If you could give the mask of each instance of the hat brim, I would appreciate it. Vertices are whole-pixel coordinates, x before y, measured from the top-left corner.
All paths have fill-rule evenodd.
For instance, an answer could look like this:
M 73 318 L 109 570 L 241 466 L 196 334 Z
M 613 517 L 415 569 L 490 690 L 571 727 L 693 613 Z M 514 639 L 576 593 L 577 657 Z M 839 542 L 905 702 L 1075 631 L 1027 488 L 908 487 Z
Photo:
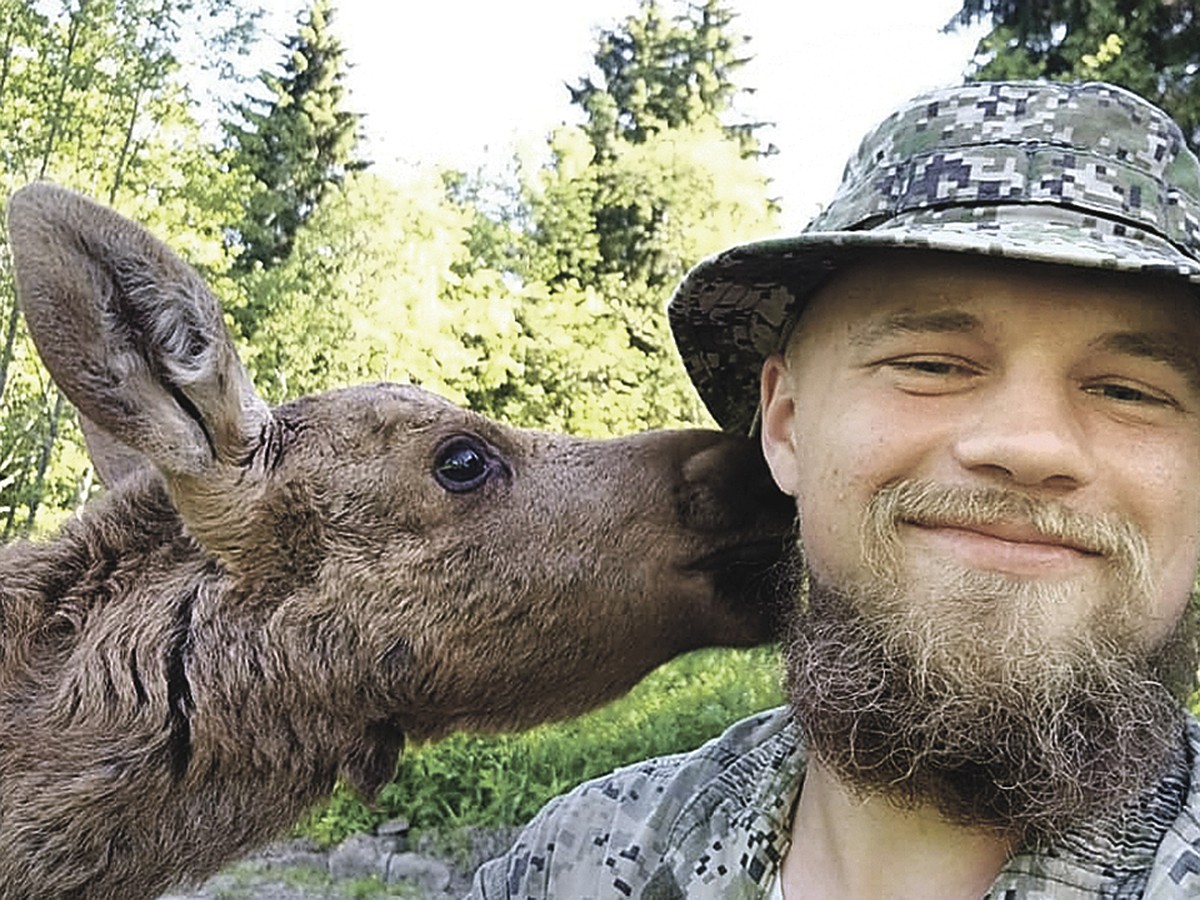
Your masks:
M 701 261 L 684 277 L 668 307 L 673 334 L 687 371 L 710 412 L 724 429 L 745 434 L 753 429 L 758 402 L 760 369 L 764 358 L 780 350 L 785 329 L 799 314 L 808 296 L 832 273 L 875 251 L 890 249 L 963 253 L 1076 267 L 1183 279 L 1200 286 L 1200 262 L 1158 235 L 1135 226 L 1049 205 L 1017 206 L 960 208 L 899 216 L 869 230 L 813 232 L 744 244 Z

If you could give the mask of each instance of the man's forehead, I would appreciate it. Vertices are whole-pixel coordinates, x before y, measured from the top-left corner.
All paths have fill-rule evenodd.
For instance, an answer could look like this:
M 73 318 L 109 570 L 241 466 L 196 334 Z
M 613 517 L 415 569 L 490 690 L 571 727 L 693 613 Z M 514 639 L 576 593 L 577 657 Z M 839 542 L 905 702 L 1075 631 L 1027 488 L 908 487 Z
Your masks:
M 1089 308 L 1127 319 L 1132 330 L 1139 330 L 1156 320 L 1170 328 L 1200 329 L 1200 299 L 1194 290 L 1174 280 L 1053 264 L 931 251 L 883 252 L 868 255 L 839 270 L 811 295 L 799 320 L 810 318 L 812 306 L 840 309 L 861 329 L 870 330 L 884 323 L 892 330 L 957 331 L 978 327 L 983 321 L 1002 315 L 1016 305 L 1043 303 L 1049 308 L 1071 307 L 1089 316 Z
M 978 316 L 960 309 L 946 308 L 922 311 L 908 308 L 897 310 L 876 310 L 874 315 L 869 315 L 855 323 L 850 332 L 850 342 L 859 345 L 869 345 L 883 338 L 906 333 L 964 333 L 982 329 L 983 323 Z
M 1176 282 L 1054 265 L 921 251 L 873 254 L 838 272 L 817 291 L 797 323 L 797 334 L 814 327 L 821 333 L 831 326 L 854 346 L 862 348 L 876 342 L 906 334 L 994 334 L 1007 331 L 1056 329 L 1070 323 L 1073 335 L 1095 349 L 1161 361 L 1185 373 L 1200 388 L 1200 303 L 1191 290 Z
M 1087 343 L 1087 349 L 1161 362 L 1180 370 L 1200 389 L 1200 347 L 1195 330 L 1157 327 L 1099 330 Z M 925 311 L 907 309 L 885 312 L 861 320 L 850 331 L 850 343 L 856 346 L 867 347 L 897 336 L 908 334 L 984 333 L 988 327 L 980 316 L 960 309 L 944 308 Z

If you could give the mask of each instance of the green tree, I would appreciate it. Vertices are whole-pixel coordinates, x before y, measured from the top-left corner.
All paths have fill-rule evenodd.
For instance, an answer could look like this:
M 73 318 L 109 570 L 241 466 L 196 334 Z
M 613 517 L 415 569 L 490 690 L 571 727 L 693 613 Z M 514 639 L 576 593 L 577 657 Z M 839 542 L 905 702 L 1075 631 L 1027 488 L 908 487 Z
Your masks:
M 965 0 L 949 28 L 986 20 L 993 29 L 980 41 L 972 65 L 972 79 L 1046 78 L 1052 80 L 1106 80 L 1126 87 L 1158 103 L 1180 123 L 1193 149 L 1200 147 L 1200 24 L 1195 3 L 1188 0 L 1016 0 Z
M 432 171 L 399 186 L 365 171 L 348 175 L 342 187 L 330 192 L 296 234 L 294 252 L 278 265 L 249 274 L 246 285 L 266 310 L 247 346 L 246 358 L 257 384 L 266 397 L 274 402 L 338 385 L 374 380 L 416 383 L 462 404 L 506 381 L 515 363 L 510 353 L 519 336 L 513 311 L 515 297 L 498 272 L 469 267 L 469 213 L 446 198 L 441 178 Z
M 704 153 L 727 162 L 726 144 L 736 147 L 739 155 L 750 160 L 760 156 L 754 124 L 728 122 L 736 97 L 743 91 L 732 78 L 749 59 L 743 54 L 748 38 L 733 30 L 735 15 L 719 0 L 679 3 L 670 14 L 657 0 L 642 0 L 637 12 L 614 28 L 600 33 L 593 60 L 600 77 L 585 76 L 571 92 L 572 100 L 584 110 L 586 143 L 576 134 L 560 131 L 552 144 L 557 185 L 546 185 L 545 197 L 530 197 L 534 257 L 554 257 L 558 273 L 540 273 L 552 281 L 573 280 L 594 288 L 607 276 L 621 276 L 659 290 L 671 286 L 695 257 L 671 245 L 671 236 L 704 224 L 685 207 L 704 204 L 702 198 L 690 198 L 670 186 L 678 177 L 686 181 L 705 166 Z M 715 172 L 715 184 L 744 181 L 749 167 L 736 165 L 725 177 Z M 658 149 L 642 154 L 635 148 L 652 144 Z M 757 187 L 761 199 L 765 184 L 757 177 Z
M 697 421 L 704 415 L 672 349 L 662 308 L 671 287 L 691 262 L 739 238 L 768 228 L 771 211 L 757 157 L 745 154 L 740 140 L 711 115 L 690 123 L 650 130 L 637 142 L 614 135 L 605 154 L 599 153 L 585 128 L 565 127 L 554 134 L 544 159 L 521 161 L 501 183 L 455 173 L 427 174 L 401 186 L 354 171 L 325 193 L 294 233 L 292 252 L 269 266 L 257 265 L 236 275 L 244 309 L 233 311 L 246 337 L 249 364 L 262 391 L 276 401 L 337 384 L 377 378 L 415 382 L 474 408 L 512 422 L 594 434 Z
M 519 161 L 513 190 L 482 190 L 468 179 L 452 180 L 451 195 L 477 208 L 469 243 L 475 259 L 484 261 L 520 289 L 514 313 L 520 329 L 507 379 L 495 387 L 467 394 L 476 408 L 518 423 L 536 422 L 568 431 L 599 434 L 704 421 L 704 413 L 676 357 L 663 310 L 673 285 L 696 260 L 738 240 L 762 235 L 771 229 L 775 212 L 758 153 L 746 150 L 753 130 L 731 129 L 723 120 L 739 90 L 729 77 L 745 60 L 736 55 L 747 39 L 730 34 L 731 14 L 717 1 L 686 5 L 669 17 L 655 0 L 645 0 L 635 15 L 599 37 L 595 59 L 601 77 L 586 77 L 571 93 L 588 118 L 582 126 L 563 126 L 550 137 L 544 158 Z
M 334 11 L 330 0 L 314 0 L 299 18 L 296 34 L 286 39 L 282 74 L 264 70 L 258 80 L 267 97 L 252 97 L 235 107 L 242 122 L 226 124 L 229 138 L 235 151 L 235 165 L 247 171 L 254 184 L 247 200 L 245 216 L 237 228 L 238 269 L 245 272 L 257 266 L 269 267 L 283 261 L 291 251 L 298 230 L 314 212 L 331 187 L 341 184 L 348 173 L 362 168 L 367 164 L 355 155 L 360 116 L 343 109 L 345 53 L 332 30 Z
M 738 143 L 712 124 L 661 131 L 638 145 L 616 140 L 611 158 L 598 160 L 582 130 L 566 126 L 553 136 L 549 164 L 525 171 L 523 187 L 527 220 L 519 268 L 523 302 L 516 312 L 524 338 L 516 348 L 523 375 L 490 397 L 485 409 L 515 421 L 538 420 L 569 431 L 599 434 L 704 422 L 706 417 L 676 355 L 663 310 L 675 283 L 695 261 L 734 242 L 770 232 L 774 214 L 758 159 L 742 157 Z M 604 218 L 619 209 L 629 213 L 617 224 Z
M 230 0 L 65 0 L 60 5 L 0 1 L 0 195 L 5 196 L 22 183 L 44 177 L 75 187 L 179 234 L 179 244 L 200 250 L 201 261 L 221 258 L 220 226 L 212 213 L 227 197 L 218 160 L 204 146 L 179 69 L 178 47 L 183 33 L 213 55 L 232 51 L 244 33 L 245 18 Z M 0 256 L 0 428 L 6 436 L 0 451 L 0 516 L 5 534 L 32 528 L 42 507 L 69 508 L 89 492 L 90 470 L 65 402 L 37 361 L 18 315 L 7 256 Z
M 732 30 L 736 14 L 721 0 L 704 0 L 700 3 L 687 2 L 677 12 L 667 13 L 658 0 L 640 0 L 639 10 L 616 27 L 601 33 L 593 59 L 596 71 L 569 88 L 572 101 L 586 112 L 589 139 L 602 157 L 610 153 L 616 138 L 636 144 L 663 130 L 718 123 L 747 155 L 761 152 L 755 133 L 762 123 L 729 122 L 737 96 L 742 92 L 733 77 L 750 59 L 743 54 L 749 38 Z

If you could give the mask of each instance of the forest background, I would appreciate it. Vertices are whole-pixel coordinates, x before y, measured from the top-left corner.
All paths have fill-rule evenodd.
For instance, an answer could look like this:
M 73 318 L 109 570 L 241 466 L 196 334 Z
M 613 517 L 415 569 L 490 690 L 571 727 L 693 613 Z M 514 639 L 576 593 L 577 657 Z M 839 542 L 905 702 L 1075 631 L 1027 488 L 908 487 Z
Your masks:
M 632 0 L 629 15 L 597 36 L 592 59 L 567 86 L 580 123 L 553 129 L 535 155 L 516 158 L 500 175 L 427 167 L 400 181 L 377 173 L 362 151 L 360 117 L 346 106 L 344 82 L 349 60 L 338 38 L 333 0 L 314 0 L 301 11 L 272 66 L 248 76 L 238 65 L 266 36 L 251 0 L 0 0 L 0 199 L 30 180 L 48 178 L 90 194 L 149 226 L 201 271 L 224 302 L 229 326 L 260 391 L 273 403 L 332 386 L 370 380 L 411 381 L 503 421 L 597 436 L 710 422 L 676 359 L 662 310 L 678 277 L 704 254 L 776 230 L 780 213 L 763 163 L 773 151 L 761 123 L 737 114 L 741 73 L 751 55 L 731 0 Z M 779 701 L 777 666 L 771 650 L 698 654 L 661 669 L 624 701 L 582 719 L 515 737 L 457 737 L 407 755 L 380 808 L 368 809 L 344 792 L 306 823 L 307 832 L 329 842 L 395 814 L 427 827 L 522 822 L 553 794 L 625 761 L 693 747 L 736 718 Z M 963 77 L 1101 78 L 1129 86 L 1163 105 L 1182 123 L 1193 146 L 1200 137 L 1200 32 L 1194 3 L 1183 0 L 966 0 L 947 29 L 986 25 L 974 57 L 963 61 Z M 73 413 L 37 360 L 15 304 L 9 256 L 0 233 L 0 531 L 5 539 L 47 533 L 99 491 Z

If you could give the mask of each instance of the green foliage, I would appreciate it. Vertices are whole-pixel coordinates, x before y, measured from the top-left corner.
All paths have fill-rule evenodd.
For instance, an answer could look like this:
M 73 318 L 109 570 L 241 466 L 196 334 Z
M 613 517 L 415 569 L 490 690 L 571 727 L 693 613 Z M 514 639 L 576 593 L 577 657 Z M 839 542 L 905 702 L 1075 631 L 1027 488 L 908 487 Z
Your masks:
M 521 160 L 516 168 L 516 191 L 493 190 L 507 201 L 498 214 L 478 206 L 471 241 L 487 262 L 520 288 L 514 313 L 520 328 L 507 379 L 494 390 L 476 390 L 467 395 L 477 408 L 504 419 L 588 434 L 602 434 L 709 421 L 676 357 L 663 312 L 671 291 L 684 272 L 701 258 L 739 240 L 765 235 L 774 228 L 774 210 L 757 156 L 747 152 L 746 137 L 719 122 L 737 91 L 727 76 L 740 63 L 732 53 L 743 41 L 725 33 L 733 17 L 715 2 L 691 7 L 668 22 L 656 2 L 647 2 L 617 30 L 601 34 L 596 59 L 604 81 L 584 80 L 572 94 L 590 116 L 585 127 L 561 127 L 549 139 L 545 160 Z
M 459 176 L 446 179 L 451 204 L 467 206 L 466 237 L 453 272 L 469 271 L 489 289 L 486 296 L 473 291 L 474 317 L 484 308 L 503 318 L 505 329 L 468 338 L 465 343 L 496 362 L 484 378 L 461 386 L 471 407 L 506 421 L 598 436 L 654 427 L 693 425 L 709 421 L 677 358 L 663 311 L 675 283 L 695 261 L 734 242 L 762 235 L 774 228 L 774 214 L 758 158 L 743 156 L 740 146 L 713 121 L 654 132 L 638 143 L 615 137 L 604 154 L 598 152 L 585 128 L 564 126 L 550 135 L 545 159 L 518 160 L 511 184 L 488 185 Z
M 6 192 L 42 174 L 91 194 L 145 223 L 200 269 L 222 298 L 256 383 L 272 402 L 363 379 L 411 381 L 509 422 L 597 435 L 708 421 L 673 349 L 663 310 L 675 280 L 701 256 L 774 227 L 767 183 L 739 133 L 721 121 L 737 92 L 730 79 L 745 39 L 728 32 L 733 16 L 714 0 L 669 16 L 647 3 L 627 23 L 644 37 L 613 31 L 599 45 L 636 47 L 629 62 L 653 89 L 622 121 L 642 125 L 595 144 L 595 130 L 563 127 L 549 140 L 544 159 L 523 160 L 496 184 L 427 170 L 402 183 L 369 176 L 353 156 L 357 117 L 340 109 L 344 53 L 330 32 L 331 6 L 320 0 L 302 14 L 279 71 L 259 75 L 268 99 L 244 96 L 224 130 L 228 146 L 215 145 L 197 120 L 179 48 L 180 33 L 210 19 L 199 56 L 230 56 L 247 25 L 234 0 L 64 0 L 61 8 L 0 0 L 0 97 L 0 191 Z M 6 439 L 0 450 L 0 518 L 10 534 L 32 529 L 38 509 L 47 506 L 51 523 L 79 506 L 96 487 L 71 412 L 38 364 L 16 311 L 6 257 L 0 255 L 0 417 Z M 623 103 L 626 70 L 605 69 Z M 661 18 L 657 37 L 638 23 Z
M 329 189 L 341 183 L 348 172 L 362 169 L 367 164 L 355 157 L 359 116 L 343 109 L 344 50 L 330 29 L 334 12 L 329 0 L 314 0 L 298 21 L 297 32 L 286 41 L 282 76 L 266 70 L 259 77 L 267 98 L 252 97 L 235 107 L 243 123 L 225 124 L 234 148 L 234 165 L 244 170 L 254 184 L 247 197 L 245 216 L 238 226 L 238 268 L 247 271 L 257 266 L 270 267 L 285 260 L 291 254 L 297 231 L 315 211 Z
M 330 799 L 316 812 L 312 813 L 297 830 L 323 847 L 335 846 L 351 834 L 370 832 L 384 819 L 377 810 L 372 809 L 347 788 L 339 786 Z
M 299 830 L 326 845 L 392 817 L 405 817 L 417 828 L 447 830 L 466 825 L 522 825 L 548 800 L 590 778 L 641 759 L 694 749 L 736 720 L 781 703 L 779 662 L 774 649 L 761 648 L 749 651 L 698 651 L 659 668 L 626 696 L 590 714 L 566 722 L 543 726 L 521 735 L 490 737 L 456 735 L 438 743 L 405 752 L 395 781 L 385 788 L 374 811 L 340 788 L 329 805 L 311 815 Z
M 440 178 L 427 174 L 400 186 L 366 172 L 348 175 L 343 187 L 331 190 L 305 227 L 297 232 L 295 251 L 278 266 L 249 273 L 242 281 L 243 296 L 231 306 L 234 321 L 253 320 L 255 325 L 244 354 L 260 390 L 274 402 L 336 385 L 375 380 L 403 381 L 422 385 L 460 403 L 505 381 L 515 364 L 506 348 L 516 341 L 515 300 L 497 274 L 486 270 L 461 272 L 468 257 L 468 214 L 447 201 Z
M 268 100 L 243 98 L 223 146 L 206 137 L 184 75 L 179 39 L 188 15 L 228 20 L 236 0 L 65 0 L 62 6 L 0 1 L 0 194 L 42 174 L 98 197 L 146 224 L 201 270 L 225 303 L 230 323 L 258 387 L 271 402 L 364 379 L 409 381 L 507 421 L 593 435 L 700 422 L 706 418 L 674 352 L 663 309 L 676 279 L 701 256 L 772 229 L 774 213 L 749 133 L 727 122 L 742 38 L 725 34 L 732 17 L 716 1 L 692 6 L 663 26 L 668 42 L 636 59 L 646 102 L 625 95 L 621 129 L 562 128 L 550 138 L 542 158 L 516 161 L 508 179 L 492 183 L 428 169 L 396 182 L 362 170 L 352 155 L 356 118 L 340 110 L 341 49 L 329 33 L 330 6 L 317 1 L 302 19 L 280 72 L 263 74 Z M 628 698 L 579 721 L 499 738 L 458 737 L 409 753 L 378 811 L 341 792 L 308 822 L 308 832 L 328 843 L 388 815 L 405 815 L 422 826 L 520 822 L 555 793 L 633 759 L 695 747 L 744 714 L 778 702 L 776 665 L 770 652 L 695 655 L 658 671 Z M 0 520 L 10 534 L 53 522 L 77 509 L 95 487 L 75 422 L 38 362 L 15 310 L 9 259 L 0 245 L 0 364 Z M 205 37 L 213 51 L 244 32 L 245 17 L 233 16 L 236 25 Z
M 717 0 L 678 5 L 679 11 L 669 15 L 656 0 L 644 0 L 635 14 L 599 36 L 594 60 L 599 74 L 585 76 L 571 92 L 588 117 L 583 127 L 561 127 L 550 136 L 544 158 L 518 160 L 512 185 L 482 185 L 452 178 L 448 195 L 473 207 L 467 255 L 497 274 L 515 294 L 504 301 L 516 320 L 518 333 L 505 356 L 505 378 L 498 385 L 466 392 L 472 405 L 499 418 L 591 435 L 709 421 L 677 360 L 663 312 L 673 286 L 691 265 L 719 248 L 773 231 L 775 210 L 759 162 L 753 127 L 724 122 L 739 91 L 731 76 L 746 60 L 738 55 L 747 40 L 731 31 L 734 15 Z
M 1193 148 L 1200 147 L 1200 81 L 1196 63 L 1200 56 L 1200 24 L 1194 4 L 1159 0 L 1049 0 L 966 0 L 951 25 L 990 20 L 993 30 L 980 41 L 974 60 L 972 78 L 982 79 L 1043 78 L 1054 80 L 1106 80 L 1126 87 L 1158 103 L 1178 121 Z
M 731 111 L 740 89 L 732 77 L 749 59 L 741 55 L 748 38 L 731 30 L 736 14 L 720 0 L 682 3 L 678 11 L 668 15 L 658 0 L 641 0 L 639 8 L 616 28 L 602 32 L 593 58 L 597 73 L 583 77 L 571 91 L 571 100 L 586 112 L 588 134 L 599 155 L 606 155 L 616 139 L 638 144 L 659 132 L 691 126 L 720 124 Z M 726 135 L 737 141 L 744 155 L 760 152 L 754 133 L 760 124 L 744 123 L 724 124 Z
M 71 0 L 36 4 L 0 0 L 0 197 L 32 179 L 46 177 L 90 193 L 163 230 L 201 265 L 222 268 L 220 212 L 231 193 L 219 158 L 204 146 L 180 72 L 176 50 L 183 33 L 214 56 L 235 49 L 245 19 L 230 0 Z M 69 410 L 36 359 L 16 307 L 9 260 L 5 252 L 0 255 L 0 435 L 0 516 L 5 537 L 33 529 L 39 510 L 48 503 L 57 517 L 82 501 L 91 491 L 91 473 Z
M 303 867 L 281 867 L 258 861 L 247 861 L 235 865 L 223 871 L 220 879 L 205 886 L 215 900 L 256 900 L 265 896 L 320 897 L 342 900 L 379 900 L 383 898 L 398 898 L 402 900 L 429 900 L 431 895 L 424 887 L 402 881 L 395 884 L 385 884 L 376 876 L 356 878 L 335 878 L 326 871 Z

